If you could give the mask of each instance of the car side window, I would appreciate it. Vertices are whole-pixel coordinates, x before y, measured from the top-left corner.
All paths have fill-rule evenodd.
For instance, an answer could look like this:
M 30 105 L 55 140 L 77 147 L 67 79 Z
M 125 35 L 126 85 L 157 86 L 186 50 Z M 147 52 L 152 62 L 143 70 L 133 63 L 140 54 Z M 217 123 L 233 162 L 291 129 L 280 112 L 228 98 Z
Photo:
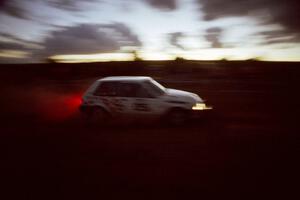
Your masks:
M 127 97 L 144 98 L 150 98 L 150 96 L 149 94 L 140 84 L 136 83 L 129 83 L 123 82 L 125 83 L 120 83 L 120 85 L 118 93 L 119 93 L 118 96 Z
M 164 93 L 162 90 L 149 81 L 145 81 L 144 83 L 146 87 L 148 90 L 147 90 L 150 95 L 151 93 L 151 96 L 155 96 L 154 97 L 163 95 Z
M 117 84 L 119 83 L 115 82 L 110 82 L 107 81 L 100 83 L 96 89 L 94 93 L 95 96 L 117 96 L 117 87 L 118 89 Z

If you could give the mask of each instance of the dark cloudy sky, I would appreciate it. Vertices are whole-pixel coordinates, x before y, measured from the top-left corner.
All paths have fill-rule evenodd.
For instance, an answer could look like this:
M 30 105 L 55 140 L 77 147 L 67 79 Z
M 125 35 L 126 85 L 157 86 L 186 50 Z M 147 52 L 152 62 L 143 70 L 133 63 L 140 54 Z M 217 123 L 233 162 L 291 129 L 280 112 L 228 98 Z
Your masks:
M 178 56 L 190 59 L 197 59 L 201 60 L 226 58 L 231 59 L 247 59 L 257 57 L 267 60 L 277 60 L 300 61 L 300 3 L 296 0 L 0 0 L 0 63 L 40 62 L 44 61 L 49 57 L 62 60 L 90 60 L 122 60 L 131 59 L 129 52 L 136 51 L 144 59 L 173 59 Z

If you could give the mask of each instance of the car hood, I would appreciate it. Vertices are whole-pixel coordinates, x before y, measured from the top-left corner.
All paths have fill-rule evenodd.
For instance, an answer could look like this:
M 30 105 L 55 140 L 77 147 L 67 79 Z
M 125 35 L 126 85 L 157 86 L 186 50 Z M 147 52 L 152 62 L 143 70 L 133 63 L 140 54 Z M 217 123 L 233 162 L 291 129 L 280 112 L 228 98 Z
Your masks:
M 200 103 L 204 101 L 197 95 L 197 94 L 181 90 L 167 88 L 166 91 L 166 95 L 167 93 L 168 98 L 175 98 L 179 100 L 186 101 L 184 102 L 196 103 Z

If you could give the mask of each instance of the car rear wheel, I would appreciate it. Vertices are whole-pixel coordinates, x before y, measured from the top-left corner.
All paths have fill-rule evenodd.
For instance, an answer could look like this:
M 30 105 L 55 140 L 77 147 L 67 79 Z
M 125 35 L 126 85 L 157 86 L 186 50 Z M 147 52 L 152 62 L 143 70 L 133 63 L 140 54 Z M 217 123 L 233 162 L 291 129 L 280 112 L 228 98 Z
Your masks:
M 97 125 L 95 124 L 100 125 L 107 125 L 109 121 L 109 115 L 104 109 L 100 108 L 93 108 L 89 113 L 87 116 L 87 118 L 88 122 Z

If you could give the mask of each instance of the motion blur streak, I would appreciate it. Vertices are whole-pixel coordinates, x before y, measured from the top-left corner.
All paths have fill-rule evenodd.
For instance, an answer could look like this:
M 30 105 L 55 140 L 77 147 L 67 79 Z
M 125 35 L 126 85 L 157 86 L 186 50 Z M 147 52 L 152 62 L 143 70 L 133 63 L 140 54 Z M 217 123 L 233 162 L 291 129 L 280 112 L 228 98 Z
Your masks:
M 69 94 L 69 95 L 50 93 L 46 93 L 48 94 L 42 94 L 36 99 L 37 103 L 37 112 L 38 116 L 45 120 L 56 121 L 61 121 L 66 120 L 71 117 L 75 115 L 81 102 L 81 94 Z
M 57 122 L 64 121 L 75 116 L 79 106 L 81 102 L 81 98 L 82 94 L 81 89 L 77 88 L 69 89 L 59 87 L 53 88 L 48 86 L 42 87 L 36 87 L 32 86 L 32 88 L 26 87 L 10 87 L 3 91 L 6 95 L 8 101 L 3 104 L 2 113 L 8 113 L 8 115 L 17 115 L 22 116 L 23 119 L 31 120 L 43 120 Z

